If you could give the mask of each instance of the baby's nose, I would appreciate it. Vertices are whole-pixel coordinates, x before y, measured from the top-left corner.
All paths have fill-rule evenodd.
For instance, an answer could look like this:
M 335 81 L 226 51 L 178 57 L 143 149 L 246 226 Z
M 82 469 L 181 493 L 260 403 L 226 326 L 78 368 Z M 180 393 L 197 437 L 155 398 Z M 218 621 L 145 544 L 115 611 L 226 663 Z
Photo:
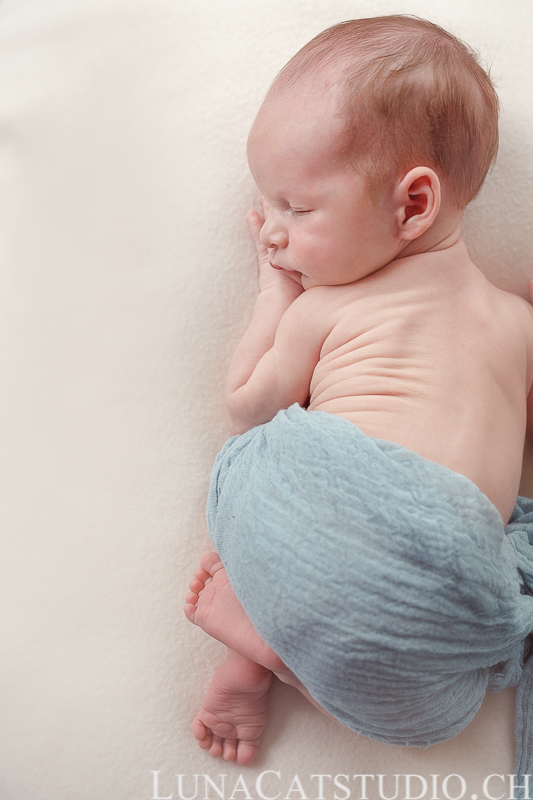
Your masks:
M 264 223 L 261 229 L 260 236 L 261 243 L 268 248 L 271 247 L 286 247 L 288 242 L 288 237 L 285 228 L 279 219 L 270 214 L 269 214 Z

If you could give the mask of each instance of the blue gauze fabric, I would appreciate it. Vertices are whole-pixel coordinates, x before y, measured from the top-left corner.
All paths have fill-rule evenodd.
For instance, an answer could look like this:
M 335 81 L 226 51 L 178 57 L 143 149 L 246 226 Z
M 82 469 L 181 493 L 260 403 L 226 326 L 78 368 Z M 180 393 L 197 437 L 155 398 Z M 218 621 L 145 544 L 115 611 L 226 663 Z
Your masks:
M 516 776 L 533 772 L 532 694 L 533 670 L 527 657 L 533 622 L 533 501 L 520 498 L 506 530 L 495 507 L 471 481 L 396 444 L 371 438 L 346 419 L 318 411 L 307 412 L 295 404 L 267 423 L 227 441 L 213 466 L 207 510 L 208 530 L 238 598 L 257 631 L 308 689 L 313 699 L 348 728 L 369 738 L 400 745 L 427 747 L 459 733 L 477 713 L 487 688 L 497 690 L 518 683 Z

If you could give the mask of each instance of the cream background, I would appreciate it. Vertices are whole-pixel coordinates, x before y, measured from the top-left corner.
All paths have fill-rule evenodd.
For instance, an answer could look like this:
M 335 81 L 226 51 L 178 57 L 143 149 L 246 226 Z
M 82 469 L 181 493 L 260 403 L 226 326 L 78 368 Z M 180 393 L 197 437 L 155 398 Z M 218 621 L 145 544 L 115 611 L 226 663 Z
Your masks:
M 266 793 L 286 795 L 296 773 L 313 798 L 313 774 L 460 773 L 468 782 L 468 795 L 481 794 L 483 777 L 513 769 L 513 691 L 489 696 L 480 714 L 462 736 L 425 752 L 374 744 L 339 729 L 284 686 L 275 686 L 270 723 L 259 760 L 247 769 L 213 761 L 197 747 L 188 729 L 224 648 L 187 623 L 181 612 L 187 582 L 208 542 L 202 517 L 210 465 L 227 434 L 221 407 L 222 383 L 230 354 L 248 318 L 255 291 L 254 254 L 246 231 L 245 212 L 257 198 L 245 161 L 246 133 L 271 78 L 299 47 L 326 26 L 351 17 L 400 12 L 426 16 L 464 38 L 490 60 L 502 103 L 500 159 L 480 199 L 468 210 L 464 233 L 479 264 L 502 286 L 523 293 L 532 274 L 533 54 L 530 43 L 533 8 L 528 0 L 263 0 L 1 0 L 0 7 L 0 333 L 2 365 L 1 531 L 0 800 L 149 800 L 153 795 L 152 771 L 159 771 L 160 796 L 179 797 L 174 773 L 227 775 L 227 798 L 241 772 L 253 792 L 255 777 L 267 769 L 281 772 L 281 783 L 265 783 Z

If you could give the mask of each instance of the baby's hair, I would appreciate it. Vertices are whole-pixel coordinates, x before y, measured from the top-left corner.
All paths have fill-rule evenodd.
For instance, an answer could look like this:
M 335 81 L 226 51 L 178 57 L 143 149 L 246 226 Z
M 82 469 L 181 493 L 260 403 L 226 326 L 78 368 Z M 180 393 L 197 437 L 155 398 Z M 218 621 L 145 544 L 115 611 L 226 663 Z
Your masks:
M 342 109 L 346 122 L 346 137 L 343 143 L 343 158 L 368 179 L 373 187 L 404 170 L 420 165 L 432 167 L 448 180 L 458 206 L 463 208 L 479 193 L 487 173 L 496 158 L 498 146 L 498 99 L 490 77 L 480 64 L 476 55 L 468 46 L 438 26 L 416 17 L 396 15 L 343 22 L 325 30 L 303 47 L 280 72 L 272 87 L 272 91 L 281 91 L 303 80 L 328 85 L 339 83 L 345 99 Z

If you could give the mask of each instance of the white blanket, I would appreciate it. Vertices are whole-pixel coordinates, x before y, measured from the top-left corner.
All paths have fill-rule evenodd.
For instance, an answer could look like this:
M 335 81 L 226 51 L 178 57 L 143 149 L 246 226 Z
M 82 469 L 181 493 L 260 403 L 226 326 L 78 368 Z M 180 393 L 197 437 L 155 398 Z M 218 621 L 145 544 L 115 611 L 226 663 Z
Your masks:
M 394 774 L 400 774 L 400 796 L 406 795 L 406 773 L 414 773 L 410 794 L 417 797 L 428 781 L 427 797 L 462 794 L 458 774 L 467 786 L 465 797 L 482 796 L 486 777 L 513 771 L 513 691 L 490 696 L 466 732 L 425 752 L 374 743 L 336 727 L 286 686 L 276 685 L 261 757 L 247 770 L 212 760 L 198 748 L 188 728 L 225 649 L 186 621 L 181 609 L 189 577 L 208 543 L 203 517 L 210 466 L 227 433 L 222 412 L 222 384 L 230 354 L 248 319 L 256 287 L 253 248 L 246 232 L 245 212 L 258 198 L 246 166 L 245 145 L 249 125 L 273 75 L 299 47 L 328 25 L 352 17 L 401 12 L 423 15 L 467 40 L 491 63 L 502 104 L 500 158 L 481 196 L 466 213 L 465 236 L 476 262 L 500 285 L 523 294 L 532 272 L 533 53 L 529 44 L 533 10 L 529 0 L 373 0 L 39 0 L 2 0 L 0 7 L 0 333 L 2 360 L 2 511 L 0 707 L 0 800 L 143 800 L 187 796 L 204 797 L 205 775 L 225 784 L 225 798 L 270 797 L 347 798 L 343 783 L 359 798 L 363 784 L 350 776 L 366 772 L 368 799 L 380 797 L 378 774 L 385 775 L 382 794 L 394 796 Z M 509 792 L 495 777 L 486 788 L 495 797 Z

